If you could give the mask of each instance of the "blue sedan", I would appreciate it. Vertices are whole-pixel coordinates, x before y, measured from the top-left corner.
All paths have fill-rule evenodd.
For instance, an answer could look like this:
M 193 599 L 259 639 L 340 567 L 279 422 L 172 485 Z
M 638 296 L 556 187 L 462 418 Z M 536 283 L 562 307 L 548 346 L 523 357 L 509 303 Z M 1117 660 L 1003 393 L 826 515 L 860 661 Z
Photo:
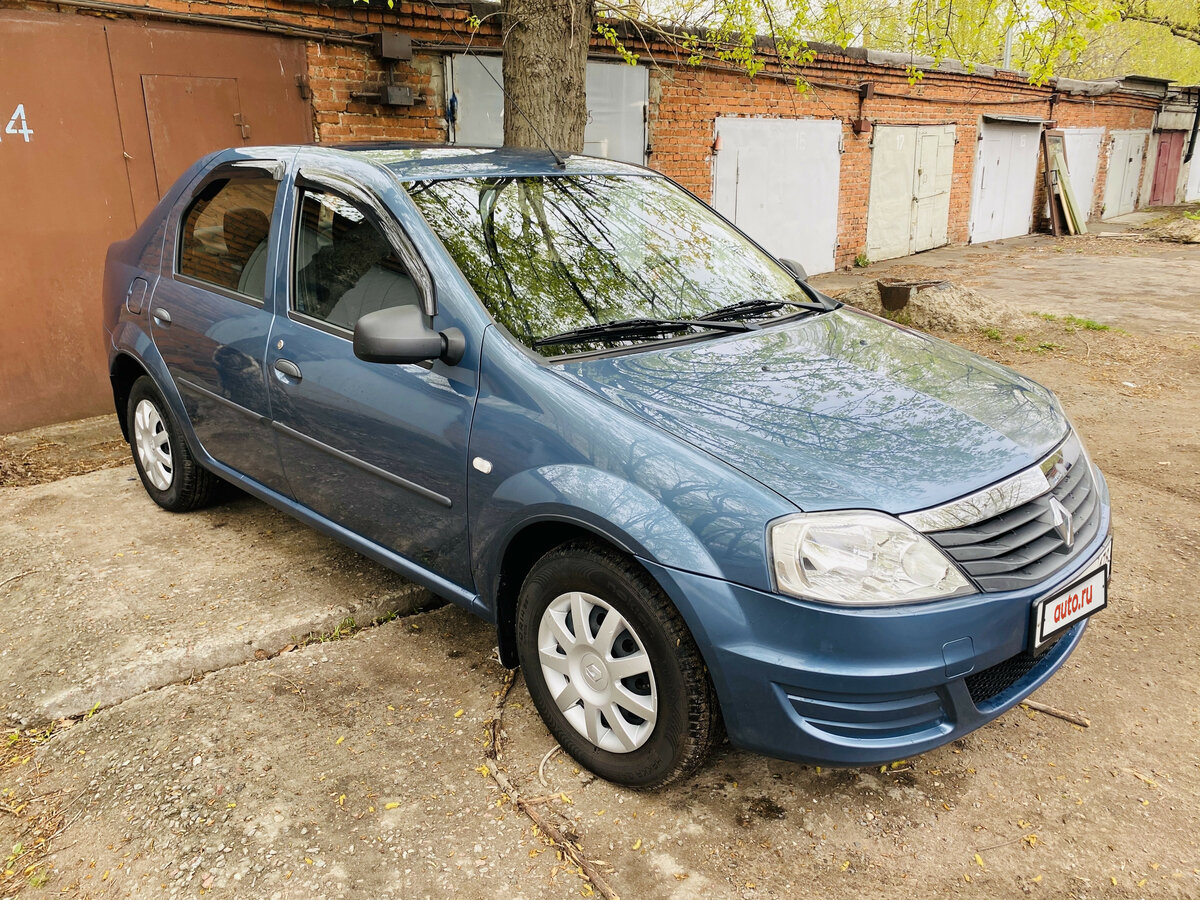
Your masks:
M 164 509 L 184 512 L 208 502 L 219 479 L 236 485 L 495 624 L 501 661 L 523 669 L 533 700 L 557 742 L 593 773 L 635 788 L 656 788 L 693 773 L 725 731 L 733 744 L 774 756 L 833 765 L 874 765 L 931 749 L 973 730 L 1025 698 L 1061 666 L 1106 600 L 1111 550 L 1108 489 L 1051 392 L 1012 371 L 943 342 L 844 307 L 810 287 L 799 265 L 775 259 L 681 187 L 649 170 L 597 159 L 537 152 L 394 145 L 229 149 L 204 158 L 183 175 L 134 235 L 109 249 L 104 286 L 105 332 L 116 408 L 146 491 Z

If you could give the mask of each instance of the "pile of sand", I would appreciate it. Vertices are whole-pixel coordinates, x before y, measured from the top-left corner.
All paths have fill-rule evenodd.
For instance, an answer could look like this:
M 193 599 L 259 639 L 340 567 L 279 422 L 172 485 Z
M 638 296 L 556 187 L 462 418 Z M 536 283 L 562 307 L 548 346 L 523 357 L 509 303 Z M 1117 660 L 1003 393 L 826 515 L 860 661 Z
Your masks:
M 836 298 L 849 305 L 925 331 L 956 332 L 968 332 L 991 328 L 1010 329 L 1017 328 L 1028 318 L 1020 310 L 1010 304 L 989 298 L 970 288 L 947 281 L 943 281 L 913 290 L 906 305 L 898 311 L 885 310 L 882 305 L 878 281 L 871 281 L 842 293 Z
M 1192 219 L 1184 216 L 1170 220 L 1152 223 L 1144 229 L 1144 233 L 1148 236 L 1158 240 L 1186 243 L 1200 243 L 1200 220 Z

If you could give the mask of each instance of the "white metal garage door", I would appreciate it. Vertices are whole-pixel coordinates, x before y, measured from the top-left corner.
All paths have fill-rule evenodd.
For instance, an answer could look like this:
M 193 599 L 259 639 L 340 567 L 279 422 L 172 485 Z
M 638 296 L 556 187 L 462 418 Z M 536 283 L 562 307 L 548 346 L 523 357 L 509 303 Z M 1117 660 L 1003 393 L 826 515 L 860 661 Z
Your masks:
M 1086 204 L 1087 217 L 1090 218 L 1095 204 L 1095 182 L 1098 169 L 1099 154 L 1105 128 L 1063 128 L 1067 164 L 1072 190 L 1077 200 L 1082 204 Z
M 809 274 L 830 271 L 835 267 L 842 125 L 838 120 L 717 117 L 716 132 L 722 146 L 714 161 L 713 206 L 776 256 L 799 261 Z
M 947 244 L 950 191 L 952 182 L 955 126 L 879 126 L 873 129 L 871 179 L 867 229 L 867 256 L 875 261 L 898 257 Z
M 1192 160 L 1188 164 L 1189 168 L 1185 198 L 1185 202 L 1191 202 L 1200 198 L 1200 154 L 1193 156 Z
M 584 153 L 641 165 L 645 160 L 646 132 L 646 111 L 648 99 L 648 68 L 624 64 L 588 61 L 586 83 L 588 119 L 585 129 Z M 500 57 L 469 54 L 455 54 L 446 57 L 446 98 L 455 98 L 456 108 L 455 119 L 451 129 L 451 142 L 463 145 L 497 147 L 503 144 L 503 96 L 499 84 L 502 78 Z
M 980 243 L 1029 233 L 1032 225 L 1034 192 L 1037 170 L 1041 124 L 1003 121 L 985 121 L 982 126 L 977 153 L 969 241 L 973 243 Z
M 1113 218 L 1136 210 L 1142 165 L 1149 132 L 1144 130 L 1111 131 L 1107 178 L 1104 195 L 1103 218 Z

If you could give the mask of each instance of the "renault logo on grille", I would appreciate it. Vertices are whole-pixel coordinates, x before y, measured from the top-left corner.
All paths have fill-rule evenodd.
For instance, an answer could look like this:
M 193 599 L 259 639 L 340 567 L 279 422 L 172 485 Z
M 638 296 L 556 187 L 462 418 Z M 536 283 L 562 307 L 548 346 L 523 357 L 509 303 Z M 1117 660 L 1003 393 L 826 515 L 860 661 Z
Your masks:
M 1073 545 L 1075 538 L 1072 513 L 1052 496 L 1049 500 L 1049 506 L 1052 526 L 1063 542 L 1066 548 L 1070 549 Z

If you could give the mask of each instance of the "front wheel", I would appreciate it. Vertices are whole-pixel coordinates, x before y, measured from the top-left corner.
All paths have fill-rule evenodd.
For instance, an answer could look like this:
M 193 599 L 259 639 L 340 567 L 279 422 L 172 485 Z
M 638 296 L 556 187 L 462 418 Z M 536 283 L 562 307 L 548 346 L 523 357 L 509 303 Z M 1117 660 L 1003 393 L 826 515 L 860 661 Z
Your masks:
M 690 774 L 703 763 L 720 734 L 719 709 L 712 685 L 696 644 L 678 612 L 647 572 L 629 558 L 589 543 L 570 543 L 548 553 L 530 570 L 519 595 L 516 626 L 518 655 L 533 701 L 558 743 L 581 764 L 608 781 L 639 789 L 659 788 Z
M 212 496 L 218 478 L 197 463 L 186 445 L 179 428 L 158 388 L 149 376 L 143 376 L 134 383 L 128 399 L 127 418 L 131 448 L 136 466 L 145 490 L 158 505 L 170 511 L 183 512 L 207 504 Z

